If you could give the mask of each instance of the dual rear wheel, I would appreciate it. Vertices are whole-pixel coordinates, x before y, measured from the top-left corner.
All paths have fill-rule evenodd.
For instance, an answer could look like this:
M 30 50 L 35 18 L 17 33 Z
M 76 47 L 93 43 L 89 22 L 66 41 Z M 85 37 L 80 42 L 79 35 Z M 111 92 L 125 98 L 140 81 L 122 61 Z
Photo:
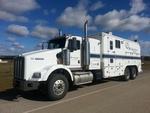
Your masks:
M 122 80 L 127 81 L 130 79 L 135 79 L 138 73 L 136 67 L 126 67 L 124 74 L 121 78 Z

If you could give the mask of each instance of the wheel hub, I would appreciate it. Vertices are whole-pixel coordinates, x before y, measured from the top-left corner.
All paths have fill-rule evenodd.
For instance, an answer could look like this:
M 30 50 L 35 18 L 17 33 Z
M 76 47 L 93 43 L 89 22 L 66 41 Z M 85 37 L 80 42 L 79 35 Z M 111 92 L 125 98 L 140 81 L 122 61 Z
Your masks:
M 65 90 L 65 82 L 62 80 L 59 80 L 55 81 L 55 82 L 53 86 L 53 92 L 57 95 L 61 95 Z

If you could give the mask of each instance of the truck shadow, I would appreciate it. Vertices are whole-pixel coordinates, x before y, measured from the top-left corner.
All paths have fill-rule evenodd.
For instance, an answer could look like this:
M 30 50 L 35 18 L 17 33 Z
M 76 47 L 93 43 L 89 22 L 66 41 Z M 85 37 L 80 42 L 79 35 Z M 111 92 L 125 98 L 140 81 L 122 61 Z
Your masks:
M 8 90 L 1 92 L 0 93 L 0 100 L 4 100 L 9 101 L 19 102 L 20 98 L 29 99 L 27 100 L 42 101 L 48 101 L 48 100 L 45 95 L 44 92 L 36 91 L 25 92 L 14 89 L 8 89 Z
M 10 101 L 19 102 L 20 98 L 23 98 L 28 100 L 37 101 L 51 101 L 46 97 L 46 93 L 43 91 L 36 91 L 24 92 L 11 88 L 13 89 L 8 89 L 5 91 L 0 92 L 0 100 Z M 95 81 L 95 82 L 83 85 L 72 86 L 69 90 L 69 92 L 75 91 L 81 88 L 88 87 L 86 86 L 91 86 L 95 85 L 102 84 L 106 83 L 110 81 L 119 81 L 119 80 L 115 78 L 110 78 L 112 79 L 106 79 L 98 81 Z
M 14 89 L 7 89 L 7 90 L 0 92 L 0 99 L 2 100 L 13 101 L 13 100 L 18 98 L 19 95 L 21 95 L 21 92 Z

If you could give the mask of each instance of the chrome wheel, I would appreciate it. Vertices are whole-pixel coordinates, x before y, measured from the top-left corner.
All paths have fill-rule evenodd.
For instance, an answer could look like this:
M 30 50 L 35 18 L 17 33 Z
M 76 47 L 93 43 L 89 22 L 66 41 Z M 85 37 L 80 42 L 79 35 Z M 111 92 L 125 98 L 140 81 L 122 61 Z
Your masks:
M 47 82 L 47 95 L 50 100 L 58 100 L 63 98 L 67 94 L 69 87 L 68 79 L 67 79 L 65 75 L 61 74 L 56 74 L 58 73 L 51 75 Z
M 53 91 L 55 95 L 59 95 L 63 94 L 63 93 L 65 90 L 65 82 L 62 80 L 59 80 L 55 81 L 55 82 L 53 86 Z

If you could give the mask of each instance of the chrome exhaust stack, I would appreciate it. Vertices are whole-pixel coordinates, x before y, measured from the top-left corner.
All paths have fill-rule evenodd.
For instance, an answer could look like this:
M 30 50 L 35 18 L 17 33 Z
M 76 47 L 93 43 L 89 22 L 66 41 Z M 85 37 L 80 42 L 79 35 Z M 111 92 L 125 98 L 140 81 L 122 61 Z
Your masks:
M 62 30 L 59 30 L 59 36 L 62 36 Z
M 82 59 L 82 67 L 84 70 L 88 70 L 89 69 L 90 61 L 90 45 L 87 35 L 87 27 L 88 21 L 86 21 L 84 25 L 84 39 L 82 41 L 82 55 L 81 53 Z

